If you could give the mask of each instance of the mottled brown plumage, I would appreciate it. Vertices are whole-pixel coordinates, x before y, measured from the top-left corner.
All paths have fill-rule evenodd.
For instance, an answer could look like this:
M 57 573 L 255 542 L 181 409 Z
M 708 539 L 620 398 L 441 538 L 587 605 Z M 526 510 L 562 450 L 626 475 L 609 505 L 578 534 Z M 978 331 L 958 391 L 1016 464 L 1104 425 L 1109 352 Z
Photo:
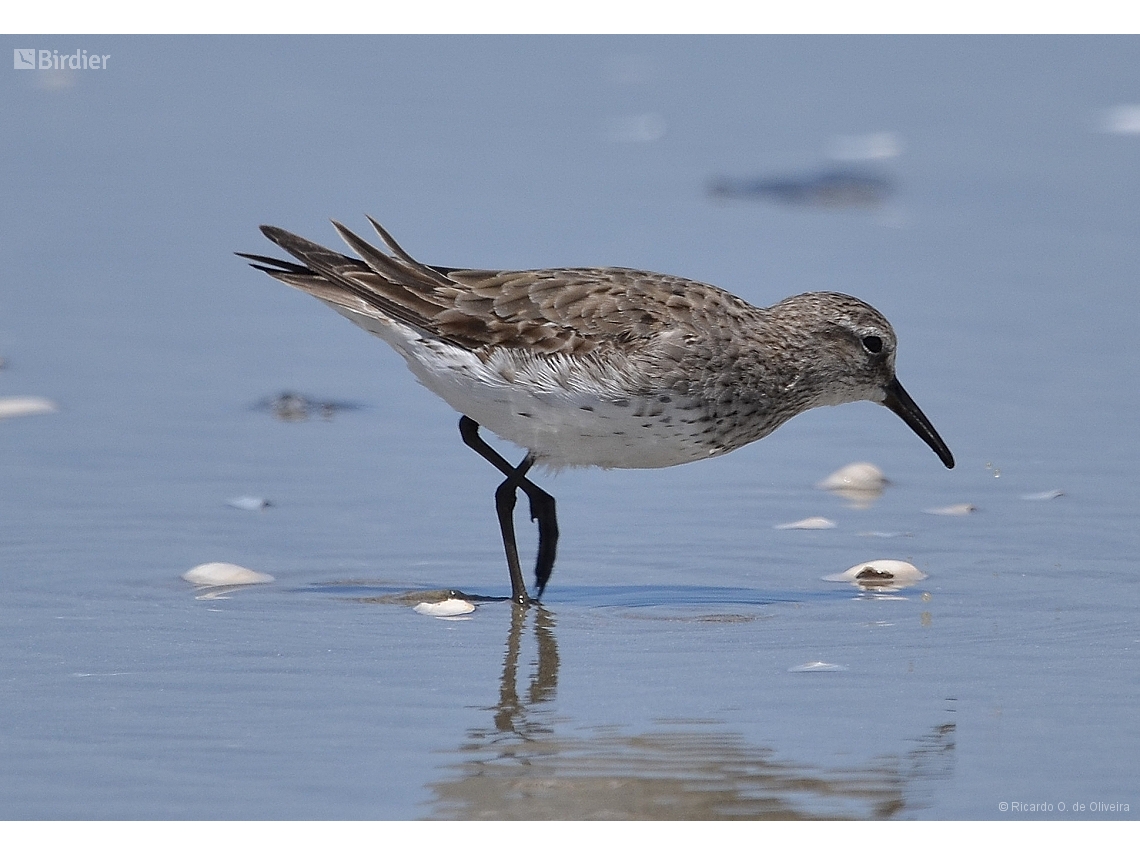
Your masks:
M 767 308 L 757 308 L 717 287 L 673 276 L 623 268 L 565 268 L 519 271 L 469 270 L 427 266 L 410 257 L 375 220 L 371 222 L 392 253 L 383 252 L 339 224 L 333 224 L 359 258 L 344 255 L 277 228 L 262 226 L 263 233 L 301 264 L 248 254 L 257 268 L 316 297 L 395 347 L 422 382 L 463 414 L 463 440 L 506 475 L 496 499 L 516 601 L 528 601 L 518 564 L 510 513 L 517 488 L 526 491 L 540 526 L 538 589 L 540 595 L 553 566 L 556 529 L 553 500 L 525 477 L 533 463 L 633 468 L 668 466 L 722 454 L 767 435 L 794 415 L 814 407 L 864 399 L 882 403 L 898 413 L 950 468 L 954 460 L 940 437 L 894 377 L 896 334 L 881 313 L 857 298 L 829 292 L 802 294 Z M 529 451 L 519 467 L 510 466 L 478 436 L 479 423 Z
M 543 354 L 583 355 L 601 348 L 633 349 L 637 343 L 680 323 L 701 332 L 740 330 L 757 320 L 757 309 L 722 289 L 678 277 L 625 268 L 561 268 L 520 271 L 491 271 L 429 267 L 407 256 L 375 220 L 371 221 L 395 255 L 386 255 L 337 222 L 333 225 L 363 260 L 345 256 L 275 227 L 263 227 L 265 235 L 308 266 L 300 267 L 261 256 L 243 255 L 261 263 L 254 266 L 319 298 L 355 310 L 364 304 L 450 343 L 469 349 L 515 347 Z

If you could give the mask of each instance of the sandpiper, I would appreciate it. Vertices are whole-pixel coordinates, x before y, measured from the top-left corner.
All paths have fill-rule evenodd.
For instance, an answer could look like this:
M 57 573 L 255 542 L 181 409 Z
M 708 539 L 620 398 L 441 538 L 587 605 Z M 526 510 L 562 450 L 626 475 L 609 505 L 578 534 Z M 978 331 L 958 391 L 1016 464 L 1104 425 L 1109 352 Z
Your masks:
M 494 495 L 515 603 L 531 603 L 520 567 L 512 518 L 518 489 L 526 493 L 537 529 L 536 598 L 542 595 L 554 566 L 558 533 L 554 498 L 527 477 L 534 464 L 552 467 L 657 468 L 718 456 L 766 436 L 790 418 L 813 407 L 870 399 L 889 408 L 929 445 L 948 469 L 955 465 L 950 450 L 895 376 L 896 335 L 887 320 L 871 306 L 844 293 L 816 292 L 790 297 L 768 308 L 758 308 L 717 287 L 670 275 L 620 268 L 565 268 L 518 271 L 471 270 L 424 265 L 405 252 L 378 222 L 368 219 L 390 251 L 384 252 L 334 221 L 333 225 L 359 259 L 339 253 L 273 226 L 260 227 L 265 236 L 301 263 L 239 253 L 272 277 L 314 296 L 397 350 L 420 382 L 462 414 L 458 425 L 463 441 L 506 476 Z M 528 451 L 517 467 L 491 448 L 479 434 L 480 425 Z

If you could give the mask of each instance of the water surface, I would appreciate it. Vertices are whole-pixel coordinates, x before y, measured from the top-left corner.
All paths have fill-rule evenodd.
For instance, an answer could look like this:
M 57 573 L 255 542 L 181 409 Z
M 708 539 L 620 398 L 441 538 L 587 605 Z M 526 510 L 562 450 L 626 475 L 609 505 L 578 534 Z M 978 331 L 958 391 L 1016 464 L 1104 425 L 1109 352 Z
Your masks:
M 0 816 L 7 818 L 831 817 L 902 818 L 1134 817 L 1139 809 L 1138 584 L 1135 287 L 1139 259 L 1140 138 L 1105 111 L 1140 103 L 1140 53 L 1136 39 L 135 39 L 32 36 L 11 44 L 111 55 L 105 71 L 6 71 L 0 78 L 7 121 L 0 157 L 6 203 L 0 211 L 0 396 L 45 396 L 59 412 L 0 420 Z M 333 244 L 332 216 L 362 230 L 369 212 L 411 252 L 428 263 L 496 268 L 611 264 L 665 271 L 719 284 L 760 305 L 809 289 L 849 291 L 882 309 L 900 334 L 899 376 L 956 454 L 952 473 L 892 414 L 869 403 L 811 412 L 727 458 L 658 472 L 567 472 L 538 478 L 558 499 L 564 540 L 543 607 L 518 614 L 507 603 L 481 602 L 468 620 L 436 620 L 411 610 L 423 591 L 502 596 L 510 591 L 491 502 L 497 474 L 459 442 L 455 414 L 416 384 L 394 353 L 314 301 L 246 268 L 233 251 L 267 252 L 256 225 L 269 222 Z M 883 176 L 889 196 L 725 199 L 708 193 L 718 176 L 760 183 L 842 170 Z M 895 593 L 860 589 L 822 579 L 877 557 L 910 561 L 930 577 Z M 855 460 L 875 461 L 892 483 L 871 507 L 859 508 L 812 485 Z M 205 599 L 179 576 L 207 561 L 231 561 L 275 576 L 276 582 Z M 278 419 L 266 402 L 284 391 L 339 405 Z M 775 530 L 810 515 L 837 522 L 830 531 Z M 956 518 L 922 511 L 962 502 L 979 510 Z M 242 495 L 269 499 L 261 511 L 227 505 Z M 520 510 L 524 555 L 533 554 L 533 531 Z

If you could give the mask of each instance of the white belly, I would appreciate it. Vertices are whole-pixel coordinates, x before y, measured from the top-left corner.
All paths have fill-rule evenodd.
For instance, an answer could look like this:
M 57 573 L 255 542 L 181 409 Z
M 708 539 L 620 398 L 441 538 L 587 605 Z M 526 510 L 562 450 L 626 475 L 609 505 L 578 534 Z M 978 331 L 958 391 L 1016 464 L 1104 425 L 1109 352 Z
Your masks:
M 420 382 L 453 407 L 500 437 L 531 451 L 539 463 L 549 467 L 596 466 L 607 468 L 660 468 L 714 456 L 720 449 L 700 441 L 699 410 L 687 408 L 667 395 L 645 399 L 632 396 L 629 390 L 645 384 L 628 376 L 630 365 L 567 357 L 528 357 L 504 348 L 485 362 L 470 351 L 425 336 L 397 321 L 363 315 L 332 305 L 353 322 L 384 339 L 403 356 Z

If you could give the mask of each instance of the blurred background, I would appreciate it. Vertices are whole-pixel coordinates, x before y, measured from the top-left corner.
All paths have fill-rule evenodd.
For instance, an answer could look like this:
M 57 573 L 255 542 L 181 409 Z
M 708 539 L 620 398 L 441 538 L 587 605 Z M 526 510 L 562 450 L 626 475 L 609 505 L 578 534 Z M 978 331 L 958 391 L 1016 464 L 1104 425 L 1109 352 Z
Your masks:
M 1136 276 L 1140 268 L 1140 43 L 1134 38 L 613 37 L 152 38 L 10 36 L 14 67 L 0 76 L 6 131 L 0 143 L 0 397 L 13 417 L 0 419 L 0 627 L 0 790 L 4 817 L 384 817 L 478 813 L 458 782 L 486 773 L 478 746 L 520 731 L 504 688 L 531 643 L 548 752 L 621 756 L 614 740 L 649 732 L 683 746 L 629 762 L 671 793 L 690 770 L 676 756 L 768 756 L 825 780 L 838 762 L 849 785 L 787 793 L 787 778 L 750 771 L 734 797 L 780 789 L 781 810 L 820 815 L 996 818 L 999 798 L 1135 802 L 1136 726 L 1125 688 L 1136 684 L 1137 416 Z M 558 497 L 564 540 L 546 601 L 559 627 L 512 626 L 505 605 L 452 624 L 357 602 L 421 587 L 504 595 L 509 588 L 491 504 L 497 475 L 458 441 L 455 413 L 419 386 L 395 354 L 315 301 L 249 269 L 233 252 L 275 253 L 256 228 L 268 222 L 336 247 L 332 217 L 365 235 L 368 213 L 424 263 L 481 268 L 617 265 L 667 272 L 719 285 L 760 306 L 810 289 L 849 292 L 879 307 L 899 333 L 898 375 L 958 458 L 950 474 L 894 415 L 869 403 L 808 412 L 760 443 L 716 461 L 657 472 L 568 472 L 538 480 Z M 872 605 L 820 577 L 873 557 L 907 558 L 932 575 L 925 596 Z M 276 586 L 204 603 L 178 577 L 196 563 L 231 560 L 277 576 Z M 850 508 L 812 486 L 839 465 L 874 460 L 893 483 L 870 511 Z M 776 531 L 772 527 L 818 513 L 837 521 L 835 532 Z M 872 799 L 854 795 L 881 757 L 895 764 Z M 103 69 L 56 68 L 54 56 L 108 56 Z M 315 405 L 295 419 L 274 418 L 283 392 Z M 980 509 L 958 520 L 920 513 L 954 503 Z M 26 50 L 52 53 L 52 69 L 19 67 Z M 818 660 L 845 670 L 805 677 L 788 669 Z M 715 750 L 693 749 L 692 727 L 714 730 Z M 244 495 L 273 503 L 252 513 L 225 504 Z M 556 816 L 587 815 L 587 800 L 550 808 Z M 447 750 L 474 750 L 476 767 L 454 766 Z M 924 768 L 935 740 L 938 774 L 899 772 Z M 723 815 L 703 801 L 694 816 Z

